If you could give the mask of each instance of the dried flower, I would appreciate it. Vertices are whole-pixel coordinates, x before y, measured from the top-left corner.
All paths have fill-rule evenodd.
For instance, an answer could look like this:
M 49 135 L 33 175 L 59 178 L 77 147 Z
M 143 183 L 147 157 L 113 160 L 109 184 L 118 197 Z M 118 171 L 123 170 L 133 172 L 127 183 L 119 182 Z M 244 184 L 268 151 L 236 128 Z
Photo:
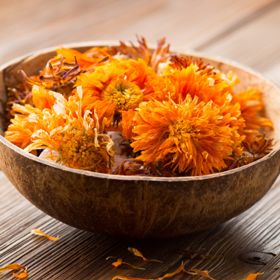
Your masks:
M 97 115 L 92 116 L 91 112 L 88 111 L 82 112 L 82 88 L 77 89 L 81 100 L 77 101 L 71 98 L 67 101 L 62 95 L 56 94 L 56 102 L 50 109 L 46 108 L 42 110 L 33 107 L 29 105 L 24 106 L 18 105 L 14 105 L 14 110 L 17 112 L 5 135 L 7 139 L 25 149 L 29 152 L 44 149 L 50 149 L 50 159 L 56 161 L 60 162 L 70 167 L 90 170 L 94 171 L 107 173 L 111 167 L 114 153 L 112 140 L 107 134 L 99 132 L 99 124 Z M 25 129 L 23 125 L 29 125 Z
M 267 118 L 263 116 L 264 104 L 262 98 L 262 93 L 258 89 L 252 88 L 248 88 L 247 90 L 237 93 L 233 94 L 233 100 L 240 105 L 241 114 L 245 121 L 245 127 L 242 132 L 246 135 L 246 142 L 248 143 L 255 142 L 256 137 L 262 135 L 261 129 L 272 130 L 273 126 L 272 121 Z
M 144 100 L 147 100 L 149 95 L 151 94 L 151 89 L 149 86 L 149 80 L 156 76 L 152 69 L 147 66 L 144 61 L 138 60 L 126 60 L 114 60 L 103 65 L 96 67 L 94 71 L 80 75 L 76 84 L 83 87 L 84 91 L 83 102 L 83 110 L 95 110 L 100 120 L 107 119 L 109 126 L 118 126 L 122 118 L 122 113 L 135 108 Z
M 195 276 L 199 276 L 207 279 L 214 280 L 215 280 L 214 278 L 210 276 L 208 271 L 206 270 L 201 270 L 193 268 L 189 270 L 188 269 L 187 274 L 189 274 Z
M 197 97 L 193 98 L 189 94 L 183 103 L 177 104 L 171 100 L 162 102 L 156 101 L 152 101 L 141 104 L 135 119 L 135 126 L 133 130 L 134 136 L 131 146 L 133 147 L 135 152 L 141 152 L 137 159 L 142 161 L 146 164 L 161 164 L 180 174 L 189 172 L 193 175 L 200 175 L 222 170 L 227 167 L 225 161 L 231 157 L 236 145 L 242 141 L 242 137 L 237 138 L 238 133 L 236 128 L 228 126 L 228 119 L 231 115 L 223 116 L 220 108 L 212 102 L 199 102 Z

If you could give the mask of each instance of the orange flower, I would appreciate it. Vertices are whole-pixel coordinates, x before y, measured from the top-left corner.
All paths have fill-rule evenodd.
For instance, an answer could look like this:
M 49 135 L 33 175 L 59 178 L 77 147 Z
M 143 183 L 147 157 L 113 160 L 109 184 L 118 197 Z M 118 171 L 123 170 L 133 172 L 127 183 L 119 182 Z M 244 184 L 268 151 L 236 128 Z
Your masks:
M 198 98 L 187 95 L 185 99 L 182 103 L 178 104 L 171 100 L 161 102 L 157 101 L 151 101 L 140 105 L 137 115 L 135 117 L 135 126 L 133 130 L 134 136 L 131 146 L 133 147 L 135 152 L 141 152 L 137 159 L 143 161 L 145 165 L 155 164 L 170 168 L 176 173 L 183 174 L 191 173 L 193 175 L 200 175 L 207 174 L 225 169 L 227 166 L 225 161 L 231 159 L 235 148 L 241 145 L 242 138 L 238 133 L 238 128 L 229 126 L 231 114 L 222 115 L 221 109 L 212 102 L 199 102 Z
M 31 142 L 31 137 L 34 132 L 38 127 L 38 117 L 41 113 L 40 109 L 32 107 L 31 105 L 27 105 L 23 106 L 18 104 L 14 104 L 12 108 L 13 110 L 14 118 L 10 120 L 12 121 L 5 133 L 5 138 L 14 144 L 18 146 L 23 149 L 27 147 Z
M 51 91 L 47 90 L 40 86 L 34 85 L 32 88 L 32 102 L 34 105 L 34 107 L 28 104 L 24 106 L 17 104 L 13 104 L 12 111 L 15 117 L 11 119 L 11 123 L 8 128 L 5 134 L 5 137 L 14 144 L 24 149 L 32 142 L 32 134 L 39 129 L 43 129 L 49 131 L 65 123 L 64 118 L 60 111 L 59 107 L 63 106 L 66 101 L 62 95 L 56 92 Z M 59 114 L 54 114 L 56 110 Z
M 101 48 L 93 48 L 84 53 L 78 51 L 73 49 L 62 48 L 57 50 L 57 55 L 53 58 L 49 60 L 42 71 L 41 70 L 38 76 L 34 76 L 27 78 L 27 82 L 32 85 L 38 85 L 64 94 L 67 96 L 71 94 L 74 84 L 78 75 L 83 71 L 93 68 L 97 65 L 101 64 L 105 61 L 110 57 L 109 50 Z
M 80 97 L 79 102 L 70 97 L 68 101 L 58 93 L 55 94 L 56 102 L 52 107 L 41 110 L 28 105 L 23 106 L 14 104 L 15 116 L 5 135 L 8 140 L 30 152 L 43 149 L 48 149 L 49 153 L 48 157 L 53 160 L 60 162 L 70 167 L 91 170 L 101 172 L 108 172 L 111 167 L 114 153 L 112 139 L 106 134 L 100 133 L 99 128 L 98 116 L 92 117 L 90 111 L 82 112 L 82 91 L 79 87 L 77 91 Z
M 94 71 L 80 75 L 76 84 L 82 86 L 84 91 L 83 102 L 84 105 L 83 110 L 95 110 L 101 121 L 105 118 L 108 120 L 108 125 L 118 124 L 122 118 L 122 113 L 129 110 L 134 109 L 144 100 L 147 100 L 151 93 L 151 89 L 149 85 L 150 80 L 156 77 L 156 73 L 141 60 L 133 60 L 129 59 L 123 60 L 116 59 L 103 65 L 96 67 Z
M 258 89 L 252 88 L 248 88 L 247 90 L 237 93 L 233 94 L 233 101 L 240 104 L 241 114 L 245 121 L 244 133 L 246 136 L 246 141 L 251 142 L 255 141 L 256 136 L 263 133 L 260 132 L 260 129 L 264 129 L 269 130 L 273 129 L 272 121 L 262 115 L 264 115 L 264 104 L 262 98 L 262 93 Z
M 201 70 L 197 64 L 191 64 L 185 68 L 179 69 L 168 67 L 163 74 L 166 79 L 169 81 L 165 83 L 167 86 L 165 90 L 167 97 L 171 97 L 175 102 L 182 102 L 189 93 L 193 97 L 197 96 L 200 101 L 207 102 L 211 100 L 215 103 L 219 105 L 223 105 L 227 101 L 232 98 L 231 95 L 232 90 L 234 81 L 236 79 L 232 80 L 219 72 L 218 70 L 214 72 Z
M 82 120 L 76 119 L 72 121 L 64 127 L 59 127 L 53 130 L 49 133 L 43 130 L 36 131 L 32 136 L 32 143 L 25 150 L 29 151 L 40 149 L 46 149 L 50 150 L 49 158 L 70 167 L 106 173 L 110 171 L 112 164 L 114 152 L 113 149 L 113 143 L 110 137 L 106 134 L 101 134 L 89 124 L 94 120 L 89 116 Z

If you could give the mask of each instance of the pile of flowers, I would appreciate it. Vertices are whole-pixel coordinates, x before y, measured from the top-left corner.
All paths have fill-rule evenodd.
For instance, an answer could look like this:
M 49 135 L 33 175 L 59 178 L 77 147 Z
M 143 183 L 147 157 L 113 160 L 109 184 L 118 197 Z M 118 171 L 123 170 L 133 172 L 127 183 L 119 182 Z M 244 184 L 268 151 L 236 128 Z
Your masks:
M 127 175 L 170 176 L 204 175 L 231 169 L 251 162 L 262 157 L 270 151 L 272 142 L 269 136 L 274 124 L 265 116 L 261 90 L 254 88 L 248 88 L 242 91 L 236 91 L 235 85 L 239 83 L 238 77 L 232 72 L 224 73 L 213 66 L 193 57 L 172 53 L 163 39 L 159 41 L 156 49 L 150 50 L 144 38 L 138 38 L 137 44 L 128 45 L 122 42 L 117 46 L 94 47 L 84 52 L 72 49 L 58 49 L 55 57 L 50 59 L 38 75 L 28 76 L 22 73 L 25 79 L 9 91 L 8 107 L 9 125 L 4 136 L 10 141 L 28 152 L 70 167 L 98 172 Z

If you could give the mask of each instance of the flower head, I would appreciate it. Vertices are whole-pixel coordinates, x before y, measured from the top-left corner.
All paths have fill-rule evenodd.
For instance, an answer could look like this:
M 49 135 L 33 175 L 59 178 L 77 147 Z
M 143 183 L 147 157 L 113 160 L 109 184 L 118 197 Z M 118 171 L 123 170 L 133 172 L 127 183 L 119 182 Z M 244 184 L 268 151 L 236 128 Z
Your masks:
M 241 146 L 242 138 L 238 133 L 237 128 L 228 126 L 230 115 L 223 115 L 221 109 L 212 102 L 199 102 L 198 98 L 187 95 L 185 99 L 182 103 L 178 104 L 171 100 L 161 102 L 159 101 L 151 101 L 146 103 L 142 103 L 135 117 L 135 126 L 133 130 L 134 135 L 132 145 L 135 152 L 141 152 L 137 159 L 143 161 L 146 165 L 151 164 L 155 164 L 170 168 L 177 174 L 184 174 L 201 175 L 223 170 L 226 166 L 226 160 L 230 160 L 237 144 Z
M 98 115 L 100 120 L 106 119 L 109 126 L 112 125 L 117 124 L 121 121 L 123 112 L 136 108 L 142 101 L 147 100 L 151 93 L 149 81 L 156 77 L 156 73 L 141 60 L 132 60 L 130 59 L 122 60 L 117 59 L 95 68 L 94 72 L 90 72 L 80 75 L 77 84 L 82 86 L 84 90 L 83 103 L 83 110 L 95 110 Z
M 264 105 L 262 97 L 262 93 L 260 90 L 253 88 L 249 88 L 245 90 L 234 94 L 233 95 L 233 101 L 240 104 L 241 113 L 246 125 L 244 131 L 247 135 L 256 133 L 261 128 L 272 129 L 273 127 L 272 121 L 263 116 L 264 110 Z
M 70 167 L 101 172 L 109 172 L 113 161 L 114 152 L 112 139 L 106 134 L 101 132 L 99 128 L 99 123 L 97 115 L 92 115 L 91 111 L 82 112 L 82 88 L 77 88 L 80 98 L 79 102 L 72 97 L 67 100 L 58 93 L 49 92 L 50 96 L 55 96 L 56 102 L 49 108 L 40 109 L 32 107 L 31 105 L 14 105 L 15 116 L 5 135 L 8 140 L 29 152 L 45 149 L 49 150 L 51 159 L 62 163 Z
M 205 71 L 205 69 L 200 69 L 198 65 L 194 64 L 191 64 L 185 68 L 177 69 L 178 68 L 167 67 L 163 76 L 169 81 L 164 83 L 167 85 L 165 90 L 167 97 L 171 97 L 175 102 L 180 102 L 184 100 L 188 94 L 193 97 L 197 96 L 199 100 L 205 102 L 212 101 L 217 104 L 220 105 L 224 104 L 228 99 L 231 99 L 231 95 L 233 83 L 230 79 L 223 74 L 216 70 L 215 72 L 209 71 Z

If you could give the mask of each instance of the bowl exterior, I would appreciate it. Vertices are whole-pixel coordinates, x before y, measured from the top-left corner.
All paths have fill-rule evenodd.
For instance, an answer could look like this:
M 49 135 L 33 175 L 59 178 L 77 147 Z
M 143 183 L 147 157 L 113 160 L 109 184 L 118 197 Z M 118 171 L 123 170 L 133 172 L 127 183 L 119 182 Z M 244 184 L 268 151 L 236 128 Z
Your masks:
M 94 232 L 106 233 L 112 235 L 122 235 L 136 237 L 171 237 L 203 230 L 213 227 L 237 215 L 247 209 L 263 196 L 271 186 L 278 175 L 280 154 L 276 153 L 267 159 L 242 170 L 242 171 L 200 180 L 181 180 L 171 179 L 167 181 L 114 179 L 110 176 L 103 178 L 68 171 L 31 159 L 0 142 L 0 167 L 19 191 L 23 195 L 36 206 L 51 216 L 65 223 L 78 228 Z

